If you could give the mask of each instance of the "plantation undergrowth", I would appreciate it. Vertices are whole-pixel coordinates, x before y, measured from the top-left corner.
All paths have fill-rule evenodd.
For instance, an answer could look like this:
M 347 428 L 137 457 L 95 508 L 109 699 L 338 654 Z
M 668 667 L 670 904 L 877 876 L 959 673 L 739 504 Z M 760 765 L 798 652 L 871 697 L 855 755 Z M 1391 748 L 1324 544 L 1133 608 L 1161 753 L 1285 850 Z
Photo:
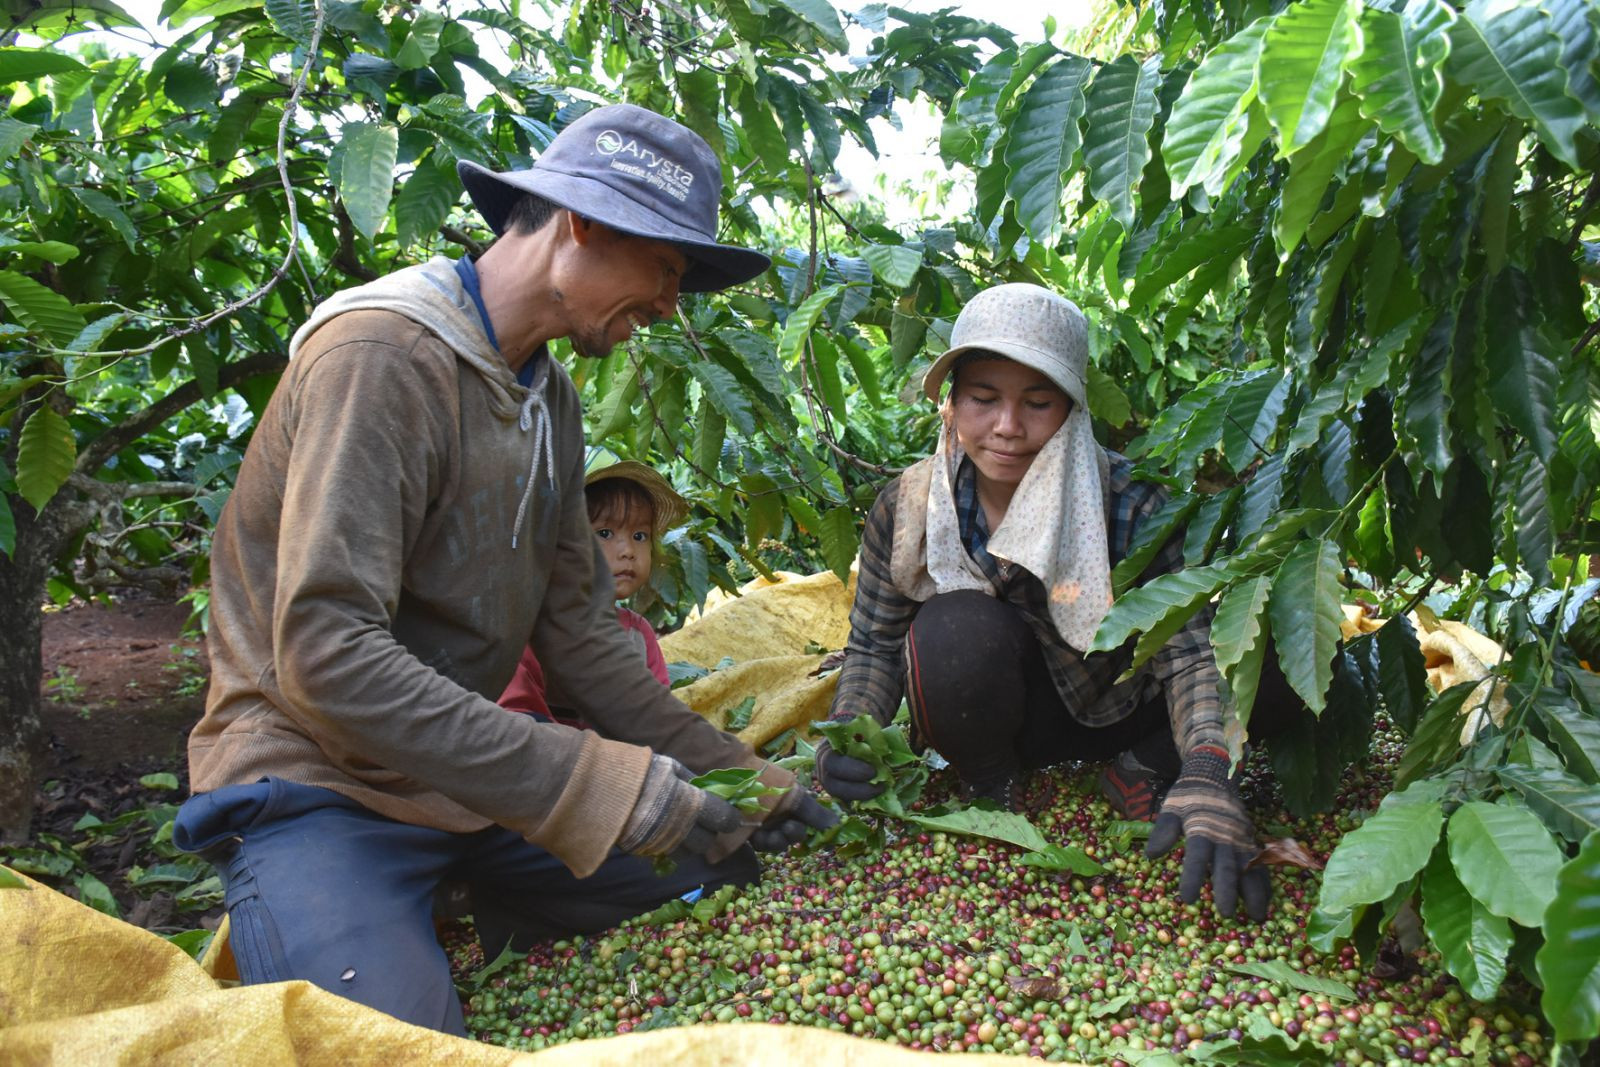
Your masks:
M 769 860 L 758 884 L 667 907 L 597 936 L 545 944 L 485 968 L 466 925 L 445 932 L 471 1032 L 487 1042 L 523 1049 L 676 1025 L 746 1021 L 828 1028 L 924 1050 L 1006 1052 L 1058 1060 L 1158 1065 L 1171 1063 L 1526 1064 L 1547 1060 L 1551 1044 L 1534 1009 L 1536 991 L 1510 981 L 1492 1004 L 1469 1000 L 1433 955 L 1388 940 L 1362 960 L 1352 945 L 1325 956 L 1307 945 L 1305 927 L 1320 885 L 1318 864 L 1387 791 L 1402 744 L 1398 735 L 1379 730 L 1369 762 L 1346 773 L 1333 813 L 1303 821 L 1284 816 L 1265 759 L 1248 760 L 1241 790 L 1271 848 L 1274 906 L 1265 924 L 1220 919 L 1206 897 L 1188 907 L 1176 898 L 1182 851 L 1155 862 L 1142 856 L 1142 825 L 1120 822 L 1095 789 L 1096 764 L 1034 774 L 1019 807 L 1051 841 L 1079 845 L 1106 870 L 1088 877 L 1019 865 L 1024 850 L 999 842 L 894 824 L 887 851 L 849 858 L 829 850 Z M 937 772 L 922 805 L 948 801 L 953 784 L 949 772 Z

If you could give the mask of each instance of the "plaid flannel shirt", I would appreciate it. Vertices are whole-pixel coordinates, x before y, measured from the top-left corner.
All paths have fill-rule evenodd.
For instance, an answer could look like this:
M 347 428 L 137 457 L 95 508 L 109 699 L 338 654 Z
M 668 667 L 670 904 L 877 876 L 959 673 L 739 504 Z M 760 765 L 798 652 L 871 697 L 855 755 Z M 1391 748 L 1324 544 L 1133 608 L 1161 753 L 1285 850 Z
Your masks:
M 962 541 L 997 593 L 1019 611 L 1038 639 L 1057 691 L 1073 718 L 1088 727 L 1104 727 L 1122 720 L 1158 691 L 1164 693 L 1177 749 L 1184 757 L 1199 743 L 1226 745 L 1218 673 L 1210 641 L 1210 608 L 1200 611 L 1128 680 L 1116 683 L 1132 660 L 1134 640 L 1113 651 L 1082 655 L 1064 642 L 1051 621 L 1043 582 L 1021 567 L 1006 576 L 986 548 L 989 531 L 977 497 L 974 467 L 968 458 L 957 473 L 955 496 Z M 904 694 L 904 642 L 910 623 L 921 605 L 895 589 L 889 570 L 899 485 L 896 480 L 881 492 L 869 515 L 863 537 L 856 595 L 851 614 L 851 632 L 830 716 L 841 717 L 867 711 L 884 724 L 892 719 Z M 1133 481 L 1131 461 L 1109 449 L 1108 553 L 1113 567 L 1125 557 L 1140 525 L 1166 501 L 1168 493 L 1158 484 Z M 1183 568 L 1181 533 L 1168 540 L 1141 576 L 1142 580 Z

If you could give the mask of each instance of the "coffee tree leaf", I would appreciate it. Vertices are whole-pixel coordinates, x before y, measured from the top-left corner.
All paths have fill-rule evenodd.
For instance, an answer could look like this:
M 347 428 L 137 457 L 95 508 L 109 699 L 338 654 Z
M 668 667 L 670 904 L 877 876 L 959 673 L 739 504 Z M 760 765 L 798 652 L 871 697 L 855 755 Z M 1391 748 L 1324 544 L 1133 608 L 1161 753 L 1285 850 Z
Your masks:
M 1088 58 L 1065 55 L 1038 77 L 1024 94 L 1009 127 L 1005 163 L 1008 173 L 1006 189 L 1016 203 L 1017 219 L 1029 235 L 1042 243 L 1051 243 L 1060 232 L 1063 221 L 1062 202 L 1066 173 L 1080 145 L 1079 120 L 1086 107 L 1084 88 L 1094 67 Z
M 1562 865 L 1562 853 L 1537 816 L 1526 807 L 1471 800 L 1461 805 L 1450 817 L 1448 835 L 1450 859 L 1465 889 L 1491 912 L 1531 928 L 1540 926 L 1545 907 L 1556 894 L 1556 876 Z
M 1340 636 L 1341 603 L 1340 568 L 1337 544 L 1324 539 L 1306 540 L 1291 550 L 1278 569 L 1272 585 L 1268 611 L 1279 660 L 1287 680 L 1314 713 L 1319 714 L 1325 705 L 1327 690 L 1332 678 L 1332 661 Z
M 1335 98 L 1342 82 L 1345 65 L 1361 52 L 1361 38 L 1355 16 L 1360 7 L 1346 0 L 1311 0 L 1288 7 L 1274 19 L 1263 40 L 1259 65 L 1260 96 L 1267 114 L 1279 136 L 1280 155 L 1291 156 L 1310 143 L 1325 128 L 1334 109 Z
M 860 548 L 860 537 L 856 527 L 855 515 L 849 507 L 841 506 L 829 509 L 822 517 L 819 537 L 825 562 L 841 582 L 848 582 L 850 569 Z
M 1149 136 L 1158 108 L 1156 91 L 1160 81 L 1160 56 L 1152 56 L 1141 62 L 1129 53 L 1100 68 L 1087 90 L 1083 155 L 1089 174 L 1089 193 L 1104 203 L 1126 232 L 1132 230 L 1134 219 L 1134 191 L 1151 156 Z
M 1210 565 L 1163 574 L 1117 598 L 1101 623 L 1088 651 L 1106 651 L 1120 647 L 1133 633 L 1150 631 L 1159 626 L 1170 626 L 1173 633 L 1235 575 L 1226 565 Z
M 1579 843 L 1600 828 L 1600 786 L 1584 782 L 1560 769 L 1512 765 L 1497 767 L 1495 774 L 1501 782 L 1516 792 L 1541 819 L 1547 828 L 1572 843 Z
M 1226 679 L 1232 695 L 1235 713 L 1242 729 L 1247 727 L 1255 699 L 1267 645 L 1267 610 L 1273 579 L 1271 575 L 1259 575 L 1233 585 L 1222 597 L 1212 622 L 1210 633 L 1218 668 Z
M 1227 965 L 1226 969 L 1235 973 L 1248 975 L 1315 995 L 1342 1000 L 1356 1000 L 1358 995 L 1348 986 L 1335 980 L 1302 973 L 1280 959 L 1257 962 Z
M 1375 636 L 1378 659 L 1378 682 L 1384 705 L 1395 725 L 1408 734 L 1413 732 L 1421 719 L 1429 699 L 1425 663 L 1414 628 L 1405 616 L 1397 615 L 1384 623 Z
M 1437 164 L 1442 158 L 1445 146 L 1431 115 L 1443 89 L 1442 67 L 1450 49 L 1450 29 L 1456 18 L 1455 12 L 1441 0 L 1412 0 L 1396 12 L 1366 5 L 1358 16 L 1364 48 L 1350 63 L 1352 86 L 1359 99 L 1363 114 L 1399 141 L 1425 164 Z
M 1318 912 L 1335 914 L 1387 899 L 1395 888 L 1424 868 L 1432 853 L 1444 824 L 1441 800 L 1446 786 L 1442 780 L 1427 779 L 1386 797 L 1373 815 L 1343 837 L 1327 861 L 1317 907 Z
M 1025 853 L 1016 860 L 1020 865 L 1044 870 L 1067 871 L 1087 877 L 1105 873 L 1105 868 L 1077 847 L 1054 844 L 1046 844 L 1044 848 Z
M 1572 774 L 1590 784 L 1600 783 L 1600 720 L 1567 701 L 1541 699 L 1535 703 L 1535 708 L 1560 752 L 1566 767 Z
M 1574 858 L 1564 864 L 1557 875 L 1557 890 L 1541 917 L 1546 940 L 1536 955 L 1537 970 L 1544 987 L 1540 1002 L 1542 1013 L 1552 1026 L 1558 1041 L 1589 1041 L 1600 1033 L 1600 833 L 1590 833 Z
M 1273 20 L 1262 17 L 1210 52 L 1192 73 L 1166 121 L 1160 152 L 1170 180 L 1172 199 L 1180 199 L 1189 188 L 1200 186 L 1212 192 L 1217 178 L 1228 170 L 1240 153 L 1249 124 L 1249 110 L 1257 95 L 1257 67 L 1264 37 Z
M 337 187 L 351 222 L 360 233 L 370 239 L 380 232 L 387 215 L 393 191 L 395 166 L 398 148 L 398 129 L 391 125 L 357 121 L 345 123 L 341 130 L 339 146 L 342 156 Z
M 17 456 L 16 482 L 19 494 L 40 512 L 71 475 L 76 457 L 76 443 L 69 421 L 46 403 L 41 403 L 30 416 L 22 429 Z
M 1496 994 L 1506 974 L 1506 957 L 1512 943 L 1512 934 L 1508 920 L 1491 912 L 1468 892 L 1457 877 L 1446 850 L 1437 848 L 1424 873 L 1421 884 L 1421 913 L 1426 932 L 1440 952 L 1447 970 L 1460 982 L 1465 992 L 1475 1000 L 1488 1001 Z
M 0 299 L 17 322 L 36 335 L 59 344 L 65 344 L 78 335 L 86 326 L 82 315 L 68 299 L 24 274 L 0 269 Z
M 1112 570 L 1113 589 L 1119 595 L 1138 578 L 1164 545 L 1189 519 L 1205 498 L 1196 495 L 1181 493 L 1169 497 L 1158 509 L 1138 525 L 1127 553 Z
M 1570 167 L 1578 168 L 1576 136 L 1585 123 L 1582 106 L 1567 92 L 1567 78 L 1562 65 L 1562 42 L 1555 36 L 1553 19 L 1541 6 L 1530 4 L 1502 4 L 1489 0 L 1472 0 L 1450 28 L 1452 47 L 1446 70 L 1457 81 L 1475 90 L 1482 98 L 1500 100 L 1516 116 L 1533 124 L 1546 148 Z
M 905 820 L 928 829 L 998 840 L 1017 845 L 1032 852 L 1047 853 L 1053 846 L 1026 816 L 1012 812 L 969 807 L 964 809 L 937 814 L 907 813 Z

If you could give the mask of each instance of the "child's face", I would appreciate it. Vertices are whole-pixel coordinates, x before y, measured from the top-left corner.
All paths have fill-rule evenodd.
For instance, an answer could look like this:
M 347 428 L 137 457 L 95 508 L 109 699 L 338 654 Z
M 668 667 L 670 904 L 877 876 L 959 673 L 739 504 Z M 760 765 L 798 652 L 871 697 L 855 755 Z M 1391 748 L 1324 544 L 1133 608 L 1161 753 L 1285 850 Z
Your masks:
M 616 598 L 620 600 L 631 596 L 649 580 L 652 564 L 653 514 L 651 510 L 634 507 L 624 515 L 610 514 L 600 515 L 591 521 L 591 527 L 599 539 L 614 582 Z

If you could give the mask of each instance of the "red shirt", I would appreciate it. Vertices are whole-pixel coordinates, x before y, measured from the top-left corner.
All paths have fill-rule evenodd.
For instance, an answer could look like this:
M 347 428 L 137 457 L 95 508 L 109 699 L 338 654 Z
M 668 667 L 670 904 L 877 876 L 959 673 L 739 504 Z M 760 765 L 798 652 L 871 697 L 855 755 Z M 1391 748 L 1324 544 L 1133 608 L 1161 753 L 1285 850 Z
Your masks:
M 541 718 L 583 728 L 589 727 L 579 716 L 567 709 L 551 710 L 545 696 L 545 683 L 542 668 L 531 646 L 525 648 L 513 677 L 497 702 L 508 710 L 533 714 Z M 637 635 L 648 668 L 653 676 L 665 687 L 670 685 L 666 664 L 654 629 L 643 616 L 627 608 L 618 607 L 618 622 L 624 630 Z

